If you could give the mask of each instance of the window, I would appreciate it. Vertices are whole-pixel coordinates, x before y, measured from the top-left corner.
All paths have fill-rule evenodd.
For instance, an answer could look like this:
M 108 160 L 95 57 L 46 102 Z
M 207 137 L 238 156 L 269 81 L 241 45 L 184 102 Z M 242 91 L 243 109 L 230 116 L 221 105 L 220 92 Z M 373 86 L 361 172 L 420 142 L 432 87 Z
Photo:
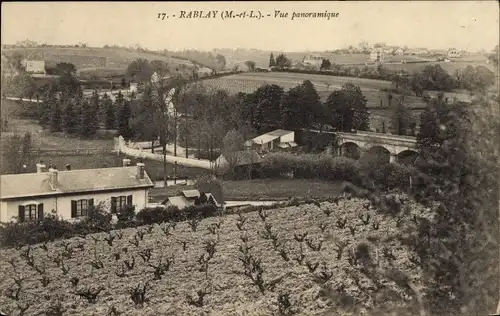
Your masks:
M 87 216 L 89 207 L 93 206 L 94 204 L 94 200 L 92 199 L 81 199 L 79 200 L 72 200 L 71 203 L 71 218 L 75 218 Z
M 122 196 L 112 197 L 111 200 L 111 212 L 115 213 L 116 212 L 122 209 L 126 206 L 128 205 L 132 205 L 132 195 L 127 195 L 129 196 Z
M 43 219 L 43 204 L 41 203 L 30 203 L 23 205 L 19 205 L 18 210 L 18 218 L 20 222 L 39 220 Z

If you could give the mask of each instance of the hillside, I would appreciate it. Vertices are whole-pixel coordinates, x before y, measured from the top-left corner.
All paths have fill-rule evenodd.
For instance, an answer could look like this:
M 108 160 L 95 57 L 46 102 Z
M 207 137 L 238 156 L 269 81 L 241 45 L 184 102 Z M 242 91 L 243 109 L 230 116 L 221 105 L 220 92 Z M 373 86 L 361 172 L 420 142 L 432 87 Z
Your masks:
M 387 93 L 379 90 L 389 88 L 393 85 L 388 81 L 350 77 L 343 77 L 324 75 L 277 72 L 270 72 L 266 73 L 246 73 L 233 75 L 214 79 L 210 79 L 203 81 L 203 86 L 226 90 L 231 93 L 245 92 L 250 93 L 254 91 L 264 84 L 276 84 L 287 90 L 300 84 L 305 80 L 310 80 L 313 84 L 324 101 L 333 90 L 341 89 L 342 85 L 349 82 L 354 84 L 359 85 L 368 102 L 368 107 L 373 108 L 380 108 L 382 100 L 382 106 L 387 106 Z M 419 98 L 411 96 L 406 96 L 405 100 L 409 107 L 422 107 L 426 104 Z
M 3 49 L 1 54 L 11 55 L 16 52 L 21 53 L 24 57 L 35 60 L 58 61 L 63 61 L 72 62 L 78 69 L 87 68 L 114 68 L 125 69 L 134 60 L 138 58 L 144 58 L 150 60 L 161 60 L 171 64 L 193 66 L 191 62 L 184 60 L 169 57 L 161 54 L 157 54 L 149 52 L 139 52 L 135 50 L 129 50 L 122 48 L 101 48 L 79 47 L 70 47 L 66 48 L 58 47 L 39 47 L 35 48 L 21 48 Z

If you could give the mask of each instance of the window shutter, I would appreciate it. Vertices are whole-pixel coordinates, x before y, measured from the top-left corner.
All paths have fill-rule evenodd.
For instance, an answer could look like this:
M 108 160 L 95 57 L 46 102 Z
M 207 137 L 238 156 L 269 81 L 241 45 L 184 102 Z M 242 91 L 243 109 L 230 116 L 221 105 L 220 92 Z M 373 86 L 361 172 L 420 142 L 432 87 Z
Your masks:
M 73 218 L 77 217 L 77 201 L 73 200 L 71 202 L 71 217 Z
M 132 195 L 128 195 L 127 198 L 127 204 L 132 205 Z
M 24 222 L 25 212 L 25 207 L 21 205 L 19 205 L 18 209 L 18 213 L 19 219 L 18 217 L 19 222 Z
M 38 220 L 43 220 L 44 218 L 44 214 L 43 203 L 39 203 L 37 208 L 38 214 Z
M 116 205 L 117 199 L 116 197 L 112 197 L 111 200 L 111 212 L 114 213 L 116 212 Z
M 88 200 L 88 206 L 90 207 L 94 206 L 94 199 L 92 198 Z

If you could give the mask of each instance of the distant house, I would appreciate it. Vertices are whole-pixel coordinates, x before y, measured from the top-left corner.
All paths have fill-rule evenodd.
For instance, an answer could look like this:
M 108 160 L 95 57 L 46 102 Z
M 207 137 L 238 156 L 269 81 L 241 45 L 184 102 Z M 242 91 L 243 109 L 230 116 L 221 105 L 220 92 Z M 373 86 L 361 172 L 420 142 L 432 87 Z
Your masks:
M 457 58 L 461 57 L 461 54 L 459 50 L 452 48 L 450 48 L 447 53 L 447 56 L 451 58 Z
M 432 49 L 434 50 L 430 50 L 430 54 L 436 56 L 447 56 L 448 51 L 447 50 L 437 49 Z
M 370 53 L 369 60 L 372 62 L 383 62 L 384 58 L 384 53 L 382 49 L 375 49 Z
M 175 206 L 181 210 L 190 206 L 198 205 L 203 204 L 211 204 L 218 208 L 223 207 L 215 198 L 211 193 L 201 193 L 197 190 L 183 190 L 180 196 L 169 197 L 162 202 L 162 205 L 169 206 Z M 204 195 L 205 199 L 202 198 L 202 195 Z
M 429 55 L 429 50 L 425 48 L 415 48 L 417 49 L 412 49 L 411 51 L 411 55 L 417 55 L 424 56 Z
M 404 49 L 400 47 L 398 47 L 394 50 L 393 54 L 398 55 L 403 55 L 404 53 Z
M 26 72 L 32 74 L 46 74 L 45 64 L 45 60 L 24 60 L 23 63 Z
M 130 166 L 124 162 L 124 167 L 60 171 L 53 169 L 46 170 L 45 164 L 37 164 L 37 173 L 10 174 L 0 176 L 0 222 L 37 220 L 43 218 L 45 214 L 55 213 L 65 220 L 79 219 L 86 216 L 88 208 L 102 203 L 105 210 L 114 212 L 127 205 L 133 205 L 138 209 L 145 208 L 148 201 L 148 191 L 155 186 L 145 171 L 145 164 L 139 163 L 135 166 Z
M 314 67 L 315 68 L 320 69 L 322 62 L 324 58 L 322 56 L 314 54 L 309 54 L 304 57 L 302 61 L 303 65 L 306 66 Z
M 271 151 L 279 149 L 287 149 L 297 147 L 295 140 L 294 132 L 280 129 L 275 130 L 254 138 L 246 142 L 245 144 L 247 148 L 256 150 L 259 154 L 260 153 Z

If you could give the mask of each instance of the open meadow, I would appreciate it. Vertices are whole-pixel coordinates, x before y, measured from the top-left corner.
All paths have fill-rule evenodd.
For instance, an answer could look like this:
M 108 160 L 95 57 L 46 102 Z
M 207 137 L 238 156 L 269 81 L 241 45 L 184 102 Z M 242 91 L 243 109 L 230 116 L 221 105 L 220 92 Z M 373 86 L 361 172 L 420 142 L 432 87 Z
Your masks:
M 387 206 L 374 207 L 369 201 L 356 198 L 343 198 L 330 202 L 315 203 L 263 211 L 208 218 L 198 221 L 159 224 L 113 231 L 15 249 L 0 249 L 0 292 L 7 294 L 0 297 L 0 305 L 3 311 L 16 315 L 24 308 L 24 315 L 35 315 L 64 310 L 70 315 L 176 315 L 255 315 L 313 315 L 416 315 L 416 292 L 422 292 L 422 275 L 414 254 L 403 241 L 402 235 L 411 240 L 415 225 L 419 218 L 430 217 L 424 209 L 403 196 L 387 196 L 402 209 L 397 217 L 387 215 Z

